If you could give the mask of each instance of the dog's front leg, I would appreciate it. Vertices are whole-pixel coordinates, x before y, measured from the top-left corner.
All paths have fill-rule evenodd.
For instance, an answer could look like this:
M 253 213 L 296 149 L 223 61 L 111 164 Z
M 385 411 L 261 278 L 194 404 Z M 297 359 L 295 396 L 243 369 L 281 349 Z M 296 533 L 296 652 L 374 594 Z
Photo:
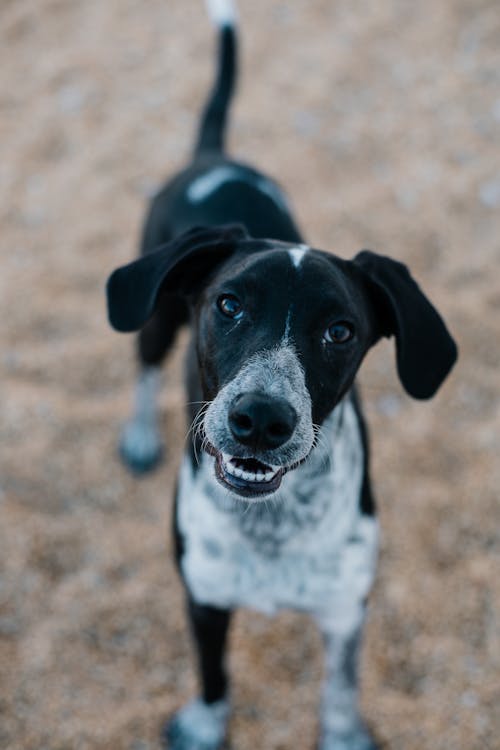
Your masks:
M 119 448 L 121 457 L 126 466 L 134 473 L 140 475 L 148 472 L 155 468 L 162 458 L 163 448 L 159 425 L 159 402 L 161 379 L 161 365 L 170 352 L 180 326 L 186 321 L 188 313 L 185 302 L 175 295 L 165 295 L 161 300 L 155 313 L 140 332 L 138 338 L 138 355 L 140 370 L 135 391 L 133 414 L 122 431 Z
M 224 662 L 228 630 L 230 621 L 230 611 L 199 605 L 189 600 L 188 609 L 197 652 L 201 682 L 201 695 L 179 710 L 166 725 L 164 733 L 165 747 L 169 750 L 219 750 L 223 745 L 226 734 L 229 709 L 227 690 L 227 679 Z
M 365 610 L 363 603 L 354 604 L 346 602 L 343 597 L 328 615 L 322 613 L 317 618 L 324 638 L 326 655 L 325 666 L 325 677 L 322 694 L 321 709 L 321 726 L 318 750 L 377 750 L 377 746 L 365 726 L 360 715 L 358 703 L 358 667 Z
M 137 474 L 142 474 L 153 468 L 160 460 L 162 453 L 162 447 L 158 419 L 158 402 L 160 386 L 160 368 L 154 366 L 142 367 L 136 384 L 133 415 L 124 427 L 121 435 L 119 448 L 122 459 L 131 471 Z

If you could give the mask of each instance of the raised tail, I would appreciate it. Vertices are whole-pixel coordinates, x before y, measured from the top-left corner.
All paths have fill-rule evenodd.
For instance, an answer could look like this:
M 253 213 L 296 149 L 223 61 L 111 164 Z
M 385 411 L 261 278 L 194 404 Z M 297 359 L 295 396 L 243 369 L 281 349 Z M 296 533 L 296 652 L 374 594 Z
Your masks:
M 219 29 L 218 69 L 214 84 L 207 101 L 202 117 L 195 151 L 196 155 L 209 151 L 223 151 L 227 116 L 236 78 L 237 56 L 237 38 L 235 28 L 235 10 L 231 0 L 206 0 L 208 10 L 214 22 Z

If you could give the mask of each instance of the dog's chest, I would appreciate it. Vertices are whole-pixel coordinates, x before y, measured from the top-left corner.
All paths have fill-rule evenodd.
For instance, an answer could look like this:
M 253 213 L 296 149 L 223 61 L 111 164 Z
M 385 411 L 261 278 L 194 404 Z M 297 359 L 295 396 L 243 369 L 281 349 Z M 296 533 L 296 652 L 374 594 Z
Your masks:
M 360 515 L 359 504 L 363 466 L 362 443 L 354 407 L 347 399 L 332 415 L 322 430 L 320 442 L 309 459 L 299 468 L 284 477 L 279 495 L 261 503 L 244 503 L 230 496 L 215 480 L 212 457 L 204 456 L 200 468 L 194 473 L 189 459 L 185 459 L 181 470 L 177 503 L 177 521 L 184 547 L 181 563 L 184 576 L 191 594 L 197 602 L 220 607 L 248 606 L 270 614 L 283 607 L 317 611 L 342 590 L 354 584 L 349 578 L 353 575 L 371 580 L 375 540 L 370 530 L 375 527 L 375 522 Z M 354 553 L 356 573 L 348 562 Z

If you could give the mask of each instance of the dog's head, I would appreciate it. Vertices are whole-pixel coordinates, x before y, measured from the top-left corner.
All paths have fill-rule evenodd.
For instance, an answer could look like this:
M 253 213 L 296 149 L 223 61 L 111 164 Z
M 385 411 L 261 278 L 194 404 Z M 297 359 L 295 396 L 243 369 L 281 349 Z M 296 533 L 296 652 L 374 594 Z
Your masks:
M 256 500 L 270 496 L 279 486 L 283 475 L 306 459 L 315 444 L 315 432 L 351 386 L 367 350 L 383 336 L 395 336 L 399 378 L 406 391 L 415 398 L 427 399 L 436 392 L 456 360 L 457 349 L 442 319 L 401 263 L 365 250 L 349 261 L 307 247 L 250 238 L 240 226 L 193 230 L 113 273 L 108 283 L 109 318 L 113 326 L 120 331 L 139 330 L 153 314 L 162 294 L 183 294 L 191 303 L 200 378 L 205 398 L 210 402 L 203 421 L 207 450 L 215 456 L 215 471 L 220 482 L 237 495 Z

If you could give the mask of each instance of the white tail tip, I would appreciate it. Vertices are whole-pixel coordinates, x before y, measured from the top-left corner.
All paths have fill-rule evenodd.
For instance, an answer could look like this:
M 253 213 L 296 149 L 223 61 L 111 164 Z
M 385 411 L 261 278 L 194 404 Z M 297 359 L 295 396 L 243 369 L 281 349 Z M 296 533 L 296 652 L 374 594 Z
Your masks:
M 232 0 L 205 0 L 209 14 L 213 22 L 217 26 L 231 26 L 235 25 L 237 16 L 236 9 Z

